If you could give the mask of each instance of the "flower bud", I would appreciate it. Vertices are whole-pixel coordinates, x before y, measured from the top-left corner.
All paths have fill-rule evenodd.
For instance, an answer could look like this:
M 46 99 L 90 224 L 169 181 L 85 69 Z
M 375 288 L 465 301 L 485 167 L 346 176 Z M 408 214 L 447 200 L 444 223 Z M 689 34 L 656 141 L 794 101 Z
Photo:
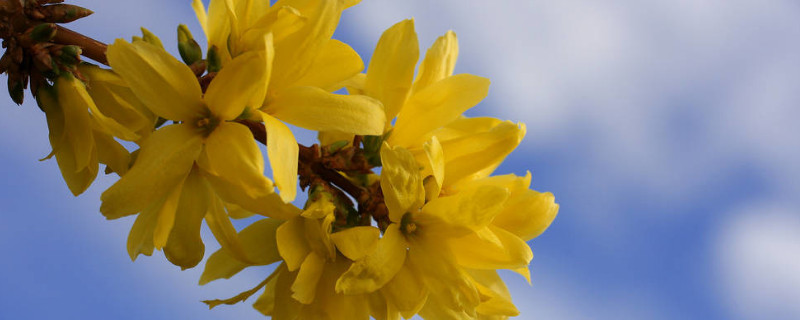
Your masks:
M 57 30 L 55 24 L 51 23 L 42 23 L 32 28 L 32 30 L 30 34 L 30 38 L 35 42 L 48 42 L 55 37 Z
M 8 79 L 8 88 L 9 94 L 12 99 L 16 104 L 21 105 L 24 99 L 24 79 L 18 74 L 9 74 Z
M 61 48 L 58 58 L 63 64 L 71 66 L 76 66 L 80 61 L 80 56 L 82 52 L 81 48 L 77 46 L 73 45 L 68 45 Z
M 221 58 L 219 55 L 217 47 L 212 45 L 209 49 L 207 55 L 208 72 L 218 72 L 222 67 L 222 63 Z
M 87 16 L 93 14 L 93 11 L 79 6 L 67 4 L 56 4 L 52 5 L 44 6 L 37 9 L 44 17 L 42 20 L 54 23 L 68 23 Z
M 178 47 L 180 55 L 182 59 L 187 65 L 191 65 L 198 61 L 202 59 L 202 50 L 196 41 L 194 40 L 192 35 L 187 26 L 181 23 L 178 28 Z

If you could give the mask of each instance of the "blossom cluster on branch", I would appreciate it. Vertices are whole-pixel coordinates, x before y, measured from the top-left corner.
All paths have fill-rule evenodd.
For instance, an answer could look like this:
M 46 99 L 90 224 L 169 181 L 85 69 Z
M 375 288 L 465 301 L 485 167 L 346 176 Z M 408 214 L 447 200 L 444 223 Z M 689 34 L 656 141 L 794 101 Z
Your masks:
M 57 24 L 92 12 L 52 0 L 13 0 L 0 5 L 0 33 L 7 49 L 0 64 L 9 76 L 9 89 L 15 101 L 21 103 L 20 89 L 29 85 L 47 121 L 52 152 L 69 189 L 77 197 L 93 183 L 101 165 L 121 178 L 102 194 L 100 212 L 108 219 L 137 216 L 128 237 L 127 251 L 132 259 L 161 250 L 169 262 L 184 269 L 196 267 L 206 254 L 200 228 L 204 220 L 221 247 L 208 258 L 199 284 L 231 277 L 248 267 L 278 264 L 272 273 L 253 288 L 229 299 L 205 301 L 210 306 L 238 303 L 260 292 L 253 307 L 274 319 L 406 319 L 418 314 L 427 319 L 502 319 L 519 314 L 497 270 L 508 268 L 530 281 L 528 266 L 533 256 L 527 242 L 549 227 L 559 210 L 552 194 L 530 190 L 531 176 L 491 175 L 525 135 L 525 125 L 488 117 L 467 118 L 462 114 L 486 97 L 490 80 L 470 74 L 453 74 L 459 50 L 456 35 L 451 31 L 438 38 L 421 58 L 413 19 L 399 22 L 384 32 L 366 69 L 360 56 L 347 44 L 331 38 L 343 11 L 359 0 L 280 0 L 272 5 L 266 0 L 210 0 L 208 8 L 199 0 L 191 3 L 207 39 L 205 52 L 184 25 L 178 26 L 179 59 L 167 53 L 158 37 L 144 29 L 130 41 L 119 39 L 107 47 L 76 36 Z M 319 143 L 311 146 L 298 144 L 288 124 L 318 132 Z M 238 232 L 231 221 L 256 215 L 264 216 Z M 293 204 L 298 186 L 309 193 L 302 209 Z M 111 69 L 79 61 L 84 52 L 100 52 L 89 57 Z M 265 177 L 265 162 L 271 166 L 272 178 Z M 266 145 L 266 159 L 257 141 Z

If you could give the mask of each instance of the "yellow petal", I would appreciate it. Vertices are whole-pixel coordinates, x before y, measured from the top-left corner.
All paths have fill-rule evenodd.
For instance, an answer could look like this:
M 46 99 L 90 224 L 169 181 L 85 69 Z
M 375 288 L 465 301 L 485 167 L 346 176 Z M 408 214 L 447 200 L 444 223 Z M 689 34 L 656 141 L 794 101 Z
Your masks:
M 363 294 L 375 291 L 381 288 L 394 277 L 403 265 L 406 257 L 406 252 L 407 244 L 404 237 L 399 229 L 399 224 L 391 224 L 387 229 L 383 237 L 378 242 L 376 249 L 362 259 L 355 262 L 350 267 L 336 282 L 336 292 L 346 294 Z
M 242 244 L 239 239 L 236 230 L 230 220 L 224 208 L 223 202 L 214 192 L 209 192 L 210 197 L 209 202 L 208 212 L 205 216 L 205 220 L 214 236 L 223 248 L 238 259 L 244 262 L 250 262 L 247 257 Z
M 155 117 L 149 109 L 145 106 L 141 102 L 131 90 L 123 79 L 111 70 L 102 69 L 93 65 L 84 64 L 78 67 L 80 71 L 87 79 L 87 90 L 99 111 L 134 133 L 141 139 L 149 135 L 154 130 Z
M 426 53 L 425 57 L 419 67 L 419 71 L 414 81 L 412 92 L 416 92 L 421 90 L 436 82 L 452 76 L 455 66 L 459 51 L 458 42 L 456 35 L 453 31 L 448 31 L 446 34 L 438 38 Z
M 191 5 L 194 11 L 200 25 L 206 35 L 209 35 L 208 18 L 205 7 L 201 0 L 193 0 Z
M 246 107 L 260 107 L 266 94 L 266 84 L 268 80 L 266 72 L 266 56 L 264 52 L 255 51 L 245 53 L 235 58 L 225 66 L 214 78 L 207 90 L 204 98 L 210 110 L 222 120 L 232 120 L 239 116 Z
M 333 34 L 338 23 L 343 7 L 339 1 L 284 0 L 280 0 L 272 7 L 279 8 L 286 6 L 294 8 L 306 19 L 295 32 L 286 35 L 282 39 L 276 34 L 274 69 L 270 87 L 278 92 L 293 85 L 309 71 L 315 60 Z M 284 15 L 294 21 L 293 15 Z M 279 28 L 275 25 L 274 30 Z
M 368 66 L 364 91 L 366 95 L 373 97 L 381 101 L 384 105 L 387 124 L 396 116 L 406 99 L 411 86 L 415 68 L 419 55 L 419 46 L 416 33 L 414 29 L 414 19 L 409 19 L 397 23 L 383 33 Z
M 246 126 L 237 123 L 223 122 L 217 126 L 207 138 L 205 144 L 204 155 L 198 163 L 205 171 L 238 184 L 238 188 L 251 197 L 255 197 L 272 192 L 272 184 L 263 174 L 264 170 L 263 159 L 261 152 L 256 144 L 251 133 Z
M 97 148 L 97 156 L 99 162 L 105 164 L 120 176 L 124 175 L 129 169 L 131 159 L 130 154 L 121 144 L 108 135 L 95 131 L 93 135 Z
M 250 265 L 267 265 L 281 260 L 277 246 L 276 236 L 277 228 L 284 222 L 276 219 L 263 219 L 255 222 L 241 231 L 238 236 L 249 261 L 249 264 L 234 257 L 231 252 L 223 248 L 215 252 L 208 258 L 203 272 L 200 278 L 199 284 L 203 285 L 211 281 L 219 279 L 228 279 Z
M 441 305 L 442 309 L 460 312 L 474 313 L 474 307 L 478 305 L 480 301 L 479 292 L 462 268 L 458 266 L 447 245 L 438 236 L 424 237 L 414 237 L 409 247 L 407 262 L 413 270 L 424 270 L 424 281 L 429 292 L 428 301 L 421 311 L 422 317 L 431 318 L 425 315 L 425 309 L 433 303 Z
M 346 141 L 349 143 L 344 146 L 352 146 L 352 142 L 354 138 L 354 134 L 337 131 L 322 131 L 318 133 L 318 138 L 321 146 L 328 146 L 334 143 L 341 141 Z
M 202 147 L 201 137 L 191 125 L 184 124 L 165 126 L 151 135 L 143 144 L 136 161 L 127 174 L 108 189 L 101 196 L 102 204 L 100 210 L 108 219 L 114 219 L 141 211 L 153 202 L 162 198 L 187 176 Z
M 392 133 L 389 139 L 389 143 L 405 146 L 413 146 L 426 140 L 432 131 L 458 118 L 463 112 L 476 105 L 488 94 L 489 79 L 467 74 L 460 74 L 437 82 L 411 96 L 399 114 Z
M 557 215 L 559 208 L 552 193 L 542 193 L 532 190 L 526 190 L 525 192 L 510 199 L 503 210 L 495 217 L 494 224 L 511 232 L 526 241 L 535 238 L 547 229 Z
M 355 261 L 360 259 L 375 249 L 377 245 L 380 235 L 380 230 L 374 227 L 368 226 L 358 226 L 330 234 L 330 236 L 337 249 L 345 256 L 351 260 Z
M 335 221 L 335 217 L 331 214 L 320 220 L 316 219 L 303 219 L 306 239 L 312 251 L 321 257 L 334 260 L 336 256 L 335 247 L 331 241 L 329 235 L 331 231 L 332 222 Z
M 59 91 L 59 98 L 63 106 L 72 103 L 78 103 L 77 111 L 82 110 L 85 114 L 87 106 L 91 112 L 91 116 L 93 123 L 97 125 L 104 133 L 118 137 L 124 140 L 134 141 L 139 139 L 139 135 L 119 123 L 115 120 L 103 114 L 88 93 L 84 84 L 78 79 L 71 77 L 59 77 L 56 81 L 56 86 Z
M 490 130 L 504 121 L 499 119 L 490 117 L 480 117 L 470 118 L 462 116 L 461 117 L 434 131 L 433 135 L 437 136 L 439 140 L 443 143 L 446 141 L 462 137 L 474 133 L 485 132 Z
M 519 315 L 518 309 L 513 305 L 509 291 L 496 271 L 492 270 L 469 270 L 470 276 L 474 279 L 481 294 L 489 298 L 482 302 L 477 306 L 476 311 L 480 314 L 490 316 L 502 316 L 511 317 Z
M 318 87 L 330 92 L 336 91 L 344 86 L 343 82 L 351 78 L 362 71 L 364 67 L 363 61 L 356 51 L 348 45 L 335 39 L 330 39 L 326 44 L 319 55 L 314 61 L 308 72 L 293 85 L 296 86 L 309 86 Z
M 266 316 L 271 316 L 274 310 L 275 306 L 275 292 L 277 285 L 277 277 L 272 277 L 270 281 L 266 285 L 263 293 L 259 297 L 253 304 L 253 308 L 254 308 Z
M 452 185 L 463 179 L 474 179 L 488 177 L 507 155 L 517 147 L 524 136 L 526 131 L 524 124 L 517 124 L 507 121 L 501 123 L 487 132 L 478 133 L 447 141 L 442 143 L 445 156 L 445 185 Z
M 268 103 L 264 111 L 269 114 L 284 121 L 303 128 L 318 131 L 325 131 L 336 130 L 359 135 L 379 135 L 383 133 L 385 120 L 382 108 L 379 101 L 366 96 L 353 96 L 332 94 L 321 89 L 312 87 L 294 87 L 283 92 L 273 100 Z
M 325 259 L 313 252 L 311 252 L 305 259 L 300 267 L 297 277 L 291 287 L 292 293 L 293 291 L 292 297 L 299 302 L 305 304 L 313 303 L 316 292 L 318 282 L 322 274 L 325 264 Z
M 445 164 L 444 158 L 445 159 L 442 147 L 437 138 L 434 136 L 422 146 L 425 152 L 425 161 L 426 165 L 421 175 L 427 178 L 431 176 L 434 180 L 426 185 L 426 199 L 433 199 L 437 198 L 444 183 L 444 176 L 445 172 L 444 168 Z
M 167 119 L 186 121 L 191 120 L 199 113 L 203 111 L 202 93 L 199 83 L 194 74 L 187 66 L 170 55 L 162 49 L 142 41 L 131 44 L 121 39 L 117 39 L 107 50 L 107 56 L 112 69 L 122 77 L 141 101 L 156 114 Z
M 276 269 L 275 273 L 278 273 L 277 278 L 275 292 L 275 307 L 272 315 L 273 319 L 300 319 L 299 316 L 300 310 L 303 305 L 290 296 L 292 295 L 291 287 L 297 275 L 297 272 L 289 272 L 284 262 Z
M 157 223 L 154 230 L 153 242 L 155 247 L 160 250 L 166 245 L 175 222 L 176 213 L 181 199 L 182 190 L 186 180 L 183 180 L 173 188 L 157 208 Z
M 223 63 L 223 65 L 231 60 L 231 56 L 228 47 L 228 40 L 231 30 L 231 24 L 228 9 L 226 5 L 226 0 L 210 0 L 208 9 L 206 34 L 209 50 L 213 45 L 217 48 Z
M 409 319 L 421 309 L 427 299 L 428 291 L 420 276 L 413 271 L 410 267 L 404 265 L 397 273 L 392 280 L 387 283 L 381 290 L 387 301 L 392 305 L 401 313 L 404 318 Z
M 282 224 L 277 230 L 276 236 L 278 248 L 281 256 L 285 262 L 289 271 L 297 270 L 311 250 L 305 238 L 304 225 L 304 218 L 297 217 Z
M 150 256 L 154 250 L 153 236 L 158 214 L 155 206 L 151 209 L 145 210 L 140 214 L 137 217 L 130 231 L 127 242 L 127 250 L 132 261 L 135 261 L 139 254 L 143 254 Z
M 205 248 L 200 235 L 202 221 L 208 209 L 209 190 L 204 181 L 197 170 L 193 170 L 186 179 L 181 194 L 179 205 L 176 211 L 175 218 L 175 223 L 170 233 L 169 239 L 164 249 L 164 254 L 169 261 L 183 269 L 191 268 L 195 266 L 202 260 Z
M 230 203 L 225 203 L 225 207 L 227 211 L 229 217 L 233 219 L 242 219 L 250 217 L 254 215 L 254 213 L 247 210 L 246 210 L 240 206 Z
M 279 219 L 290 219 L 300 214 L 301 210 L 290 203 L 284 203 L 277 193 L 271 192 L 252 196 L 247 194 L 239 181 L 232 181 L 226 178 L 207 173 L 205 176 L 212 186 L 215 192 L 225 201 L 236 205 L 247 211 L 268 217 Z
M 415 216 L 415 221 L 419 224 L 431 228 L 435 228 L 438 233 L 464 234 L 470 230 L 477 231 L 487 226 L 501 210 L 505 201 L 509 195 L 508 190 L 500 187 L 483 186 L 475 189 L 463 192 L 453 196 L 437 198 L 427 203 L 422 209 L 421 214 Z
M 298 162 L 299 148 L 296 140 L 290 129 L 279 120 L 265 113 L 261 112 L 262 117 L 267 133 L 267 148 L 268 156 L 272 170 L 275 183 L 280 191 L 280 195 L 284 202 L 290 202 L 295 199 L 297 191 Z
M 515 235 L 501 228 L 491 225 L 478 233 L 486 233 L 485 235 L 473 234 L 468 235 L 449 241 L 451 249 L 460 265 L 467 268 L 478 269 L 515 269 L 524 267 L 528 265 L 533 257 L 533 254 L 529 246 L 521 239 Z M 491 237 L 493 242 L 484 238 Z
M 94 147 L 92 131 L 91 119 L 86 109 L 88 104 L 93 104 L 93 102 L 86 92 L 82 83 L 79 83 L 77 79 L 71 76 L 63 76 L 56 79 L 54 87 L 57 92 L 58 101 L 61 107 L 64 119 L 63 133 L 65 141 L 73 152 L 77 171 L 82 170 L 90 165 Z
M 419 171 L 419 166 L 410 152 L 402 147 L 392 147 L 385 143 L 381 149 L 381 155 L 382 167 L 380 184 L 384 195 L 384 200 L 389 211 L 390 220 L 398 223 L 405 213 L 419 208 L 424 201 L 424 191 Z

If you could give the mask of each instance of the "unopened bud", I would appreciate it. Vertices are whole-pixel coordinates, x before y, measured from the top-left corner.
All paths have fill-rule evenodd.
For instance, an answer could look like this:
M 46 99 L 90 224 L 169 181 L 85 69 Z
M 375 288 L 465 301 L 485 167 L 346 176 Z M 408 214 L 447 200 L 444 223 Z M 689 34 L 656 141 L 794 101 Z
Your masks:
M 207 56 L 208 72 L 218 72 L 222 67 L 222 63 L 221 58 L 219 55 L 217 47 L 212 45 L 211 48 L 209 48 Z
M 35 42 L 47 42 L 54 38 L 56 34 L 57 30 L 56 25 L 51 23 L 43 23 L 38 25 L 33 28 L 30 34 L 30 38 Z
M 44 17 L 42 20 L 54 23 L 68 23 L 87 16 L 93 14 L 93 11 L 79 6 L 68 4 L 56 4 L 52 5 L 44 6 L 37 9 Z
M 142 39 L 146 42 L 154 45 L 159 47 L 163 49 L 164 48 L 162 43 L 160 39 L 151 32 L 143 27 L 141 29 L 143 35 Z
M 63 64 L 71 66 L 76 66 L 80 61 L 80 56 L 82 52 L 81 48 L 77 46 L 73 45 L 68 45 L 61 48 L 61 53 L 58 58 Z
M 193 38 L 191 33 L 186 25 L 180 24 L 177 31 L 178 33 L 178 47 L 180 55 L 184 62 L 188 65 L 192 65 L 198 61 L 202 59 L 202 50 L 197 42 Z

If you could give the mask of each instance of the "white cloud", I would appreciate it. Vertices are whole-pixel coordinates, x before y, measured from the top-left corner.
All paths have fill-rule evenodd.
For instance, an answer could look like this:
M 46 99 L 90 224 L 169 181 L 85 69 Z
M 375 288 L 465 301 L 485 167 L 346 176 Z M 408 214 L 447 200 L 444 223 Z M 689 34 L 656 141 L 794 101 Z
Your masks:
M 797 303 L 797 297 L 800 297 L 800 247 L 800 211 L 795 207 L 766 202 L 743 206 L 730 213 L 729 220 L 722 225 L 713 247 L 716 257 L 716 269 L 719 279 L 718 294 L 725 298 L 732 318 L 745 319 L 795 319 L 800 312 L 800 307 Z

